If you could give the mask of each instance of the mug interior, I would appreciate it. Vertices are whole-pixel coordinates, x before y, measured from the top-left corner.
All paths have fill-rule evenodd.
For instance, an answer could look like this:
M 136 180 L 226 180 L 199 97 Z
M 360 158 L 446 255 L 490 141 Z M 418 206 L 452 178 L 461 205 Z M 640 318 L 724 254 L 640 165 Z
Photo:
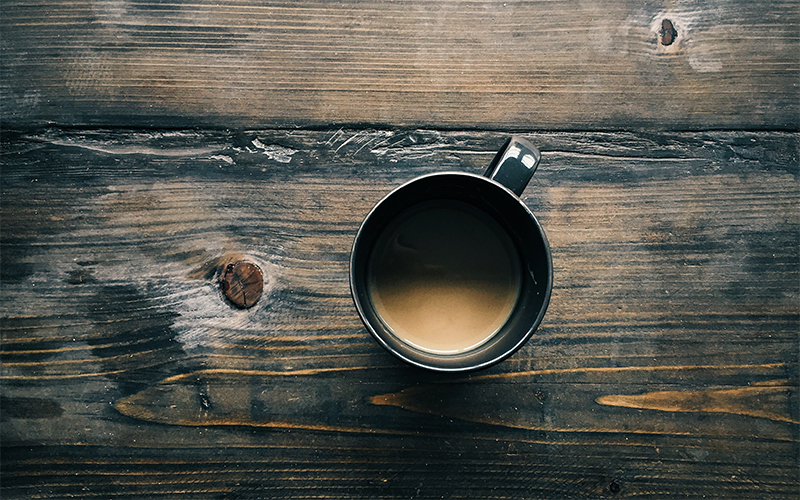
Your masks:
M 482 368 L 505 359 L 524 344 L 540 324 L 549 301 L 552 284 L 552 267 L 549 247 L 544 232 L 533 214 L 515 194 L 500 184 L 485 177 L 467 173 L 447 172 L 419 177 L 398 188 L 381 200 L 366 217 L 356 237 L 351 255 L 350 270 L 350 282 L 353 299 L 365 325 L 378 342 L 390 352 L 411 364 L 438 371 L 462 371 Z M 436 354 L 415 348 L 394 335 L 377 313 L 368 293 L 369 264 L 372 251 L 381 232 L 399 214 L 426 202 L 451 200 L 467 203 L 488 215 L 511 239 L 517 251 L 521 265 L 521 286 L 518 300 L 508 320 L 491 339 L 472 350 L 455 354 Z

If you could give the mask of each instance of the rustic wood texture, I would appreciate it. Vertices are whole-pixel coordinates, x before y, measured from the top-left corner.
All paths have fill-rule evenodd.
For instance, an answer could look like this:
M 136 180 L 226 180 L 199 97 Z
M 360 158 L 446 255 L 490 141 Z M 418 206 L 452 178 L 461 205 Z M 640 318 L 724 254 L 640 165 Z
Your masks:
M 376 344 L 361 325 L 349 295 L 347 271 L 350 246 L 361 219 L 382 194 L 417 175 L 442 170 L 481 172 L 506 137 L 500 132 L 332 128 L 323 130 L 262 130 L 240 133 L 192 130 L 41 130 L 3 134 L 1 196 L 2 303 L 1 497 L 6 498 L 185 498 L 188 494 L 206 498 L 797 498 L 799 491 L 798 331 L 800 327 L 800 135 L 793 132 L 545 132 L 524 134 L 542 149 L 542 164 L 522 197 L 543 223 L 552 247 L 556 283 L 549 311 L 535 337 L 508 361 L 472 375 L 442 376 L 404 366 Z M 264 273 L 264 294 L 251 309 L 239 309 L 225 301 L 219 286 L 219 272 L 240 259 L 255 262 Z M 57 4 L 68 13 L 77 4 Z
M 1 21 L 0 93 L 4 123 L 25 126 L 32 124 L 177 127 L 186 126 L 236 127 L 319 126 L 346 124 L 459 128 L 595 130 L 606 129 L 796 129 L 800 122 L 800 12 L 795 1 L 738 0 L 726 1 L 512 1 L 490 0 L 462 1 L 263 1 L 52 0 L 4 0 Z

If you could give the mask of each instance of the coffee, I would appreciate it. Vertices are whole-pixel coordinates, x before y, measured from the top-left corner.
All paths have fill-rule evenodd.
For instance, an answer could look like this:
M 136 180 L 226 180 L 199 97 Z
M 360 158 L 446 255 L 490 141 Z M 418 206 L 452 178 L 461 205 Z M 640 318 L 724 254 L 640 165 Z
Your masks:
M 471 350 L 492 338 L 508 320 L 517 302 L 521 285 L 521 264 L 516 248 L 508 235 L 491 216 L 466 203 L 452 200 L 425 202 L 400 214 L 379 235 L 373 248 L 368 266 L 368 292 L 374 308 L 386 326 L 396 337 L 420 350 L 436 354 L 454 354 Z

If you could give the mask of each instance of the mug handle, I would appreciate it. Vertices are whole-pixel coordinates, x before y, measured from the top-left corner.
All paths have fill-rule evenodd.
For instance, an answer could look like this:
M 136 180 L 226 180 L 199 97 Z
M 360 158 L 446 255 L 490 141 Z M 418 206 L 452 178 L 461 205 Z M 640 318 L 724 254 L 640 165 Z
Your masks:
M 541 159 L 541 153 L 527 140 L 519 136 L 511 136 L 506 142 L 488 166 L 484 176 L 496 181 L 508 188 L 518 196 L 521 196 L 525 188 L 535 171 Z

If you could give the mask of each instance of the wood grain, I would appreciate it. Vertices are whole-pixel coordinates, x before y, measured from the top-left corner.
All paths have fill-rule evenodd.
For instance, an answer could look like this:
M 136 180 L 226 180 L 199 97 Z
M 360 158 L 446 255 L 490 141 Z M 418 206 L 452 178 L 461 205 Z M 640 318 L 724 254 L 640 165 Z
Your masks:
M 721 389 L 657 391 L 634 395 L 612 394 L 630 389 L 629 382 L 616 387 L 604 378 L 624 371 L 681 373 L 687 370 L 726 371 L 751 375 L 755 373 L 784 373 L 789 367 L 784 364 L 769 365 L 652 367 L 648 366 L 596 369 L 535 370 L 418 385 L 394 393 L 365 395 L 363 382 L 373 371 L 368 368 L 297 370 L 281 372 L 257 370 L 202 370 L 170 377 L 149 388 L 116 402 L 115 407 L 122 414 L 147 421 L 184 426 L 238 426 L 316 430 L 350 433 L 383 434 L 414 434 L 419 430 L 406 428 L 404 421 L 388 420 L 373 405 L 394 406 L 410 411 L 517 429 L 570 433 L 620 433 L 654 435 L 686 435 L 708 437 L 759 437 L 759 429 L 737 427 L 721 416 L 711 421 L 701 418 L 678 423 L 670 412 L 695 413 L 721 413 L 762 418 L 781 423 L 800 424 L 793 408 L 793 381 L 771 380 L 765 385 Z M 594 402 L 602 405 L 663 411 L 644 420 L 638 413 L 601 412 Z M 793 435 L 785 425 L 767 427 L 762 423 L 760 432 L 774 440 L 793 441 Z M 593 373 L 593 384 L 573 382 L 587 373 Z M 557 399 L 546 404 L 547 392 L 558 392 Z M 520 385 L 540 388 L 536 392 L 520 391 Z M 335 378 L 312 379 L 318 374 L 337 374 Z M 380 382 L 371 384 L 370 390 L 380 392 Z M 553 391 L 553 379 L 558 380 L 559 390 Z
M 17 126 L 36 124 L 172 127 L 219 127 L 330 126 L 334 124 L 562 130 L 589 129 L 796 129 L 800 124 L 800 58 L 800 14 L 794 1 L 582 1 L 578 0 L 540 1 L 345 1 L 303 0 L 298 2 L 107 0 L 11 0 L 3 2 L 0 98 L 4 123 Z M 675 33 L 664 38 L 665 19 Z
M 542 149 L 542 164 L 522 197 L 546 230 L 553 252 L 555 286 L 548 314 L 533 339 L 506 362 L 470 376 L 431 374 L 405 366 L 381 349 L 361 326 L 349 294 L 347 271 L 352 240 L 364 215 L 390 189 L 418 175 L 441 170 L 481 172 L 506 137 L 491 131 L 337 129 L 260 131 L 48 129 L 3 133 L 0 177 L 1 381 L 2 498 L 126 497 L 143 498 L 626 498 L 796 498 L 798 493 L 798 332 L 800 328 L 800 134 L 785 132 L 543 132 L 523 134 Z M 256 263 L 265 275 L 263 296 L 250 310 L 228 304 L 219 288 L 219 272 L 241 258 Z
M 781 385 L 783 381 L 770 381 L 765 385 L 720 389 L 709 389 L 690 391 L 659 391 L 636 395 L 610 395 L 598 397 L 597 402 L 606 405 L 659 410 L 669 412 L 726 413 L 765 418 L 772 420 L 789 422 L 799 424 L 790 414 L 791 406 L 789 399 L 792 389 Z

